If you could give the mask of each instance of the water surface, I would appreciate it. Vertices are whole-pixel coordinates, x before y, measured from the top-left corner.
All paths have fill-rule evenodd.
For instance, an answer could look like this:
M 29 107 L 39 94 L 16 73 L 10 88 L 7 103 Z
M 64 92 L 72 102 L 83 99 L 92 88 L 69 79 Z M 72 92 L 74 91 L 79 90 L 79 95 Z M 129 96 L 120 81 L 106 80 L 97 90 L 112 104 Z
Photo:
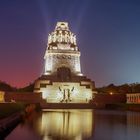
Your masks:
M 69 109 L 71 110 L 44 110 L 41 114 L 37 114 L 35 113 L 28 117 L 24 122 L 20 124 L 12 131 L 10 135 L 7 136 L 6 140 L 140 140 L 140 113 L 134 112 L 111 111 L 101 110 L 83 110 L 85 109 L 77 110 L 73 109 L 73 110 Z

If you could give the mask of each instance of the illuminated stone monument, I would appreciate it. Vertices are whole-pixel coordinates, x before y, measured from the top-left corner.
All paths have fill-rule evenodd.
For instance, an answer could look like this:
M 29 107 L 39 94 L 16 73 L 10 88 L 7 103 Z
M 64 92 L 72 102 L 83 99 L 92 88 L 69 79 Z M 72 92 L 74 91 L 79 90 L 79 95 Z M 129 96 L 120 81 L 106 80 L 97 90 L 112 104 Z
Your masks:
M 54 32 L 50 33 L 48 37 L 48 42 L 46 52 L 44 57 L 45 61 L 45 71 L 43 75 L 39 78 L 36 80 L 35 85 L 34 92 L 42 92 L 42 98 L 46 100 L 46 102 L 53 103 L 89 103 L 91 99 L 92 100 L 94 92 L 94 84 L 91 80 L 86 78 L 81 72 L 80 59 L 80 52 L 77 46 L 76 41 L 76 36 L 69 30 L 68 23 L 64 22 L 58 22 L 55 28 Z

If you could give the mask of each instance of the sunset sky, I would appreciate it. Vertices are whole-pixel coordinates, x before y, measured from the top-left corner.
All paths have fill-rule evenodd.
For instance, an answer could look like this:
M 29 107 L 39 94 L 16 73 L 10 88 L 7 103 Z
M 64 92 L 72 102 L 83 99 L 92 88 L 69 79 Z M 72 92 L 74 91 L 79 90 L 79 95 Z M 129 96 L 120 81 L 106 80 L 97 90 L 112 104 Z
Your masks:
M 22 87 L 32 82 L 42 74 L 44 70 L 44 56 L 47 42 L 48 34 L 54 30 L 57 21 L 65 21 L 69 23 L 71 31 L 77 35 L 77 40 L 78 46 L 81 52 L 81 61 L 82 73 L 96 82 L 96 86 L 103 86 L 111 83 L 118 84 L 140 82 L 140 0 L 0 0 L 0 80 L 8 83 L 13 86 Z

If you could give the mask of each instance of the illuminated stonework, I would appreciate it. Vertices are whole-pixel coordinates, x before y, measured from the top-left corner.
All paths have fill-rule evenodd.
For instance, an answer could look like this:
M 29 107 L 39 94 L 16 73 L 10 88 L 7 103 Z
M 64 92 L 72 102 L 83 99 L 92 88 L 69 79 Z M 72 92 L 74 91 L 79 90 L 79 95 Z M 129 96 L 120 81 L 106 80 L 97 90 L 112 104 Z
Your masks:
M 79 75 L 81 74 L 80 59 L 80 53 L 76 44 L 76 36 L 69 30 L 68 23 L 64 22 L 58 22 L 54 31 L 50 35 L 49 33 L 48 40 L 47 49 L 44 57 L 45 61 L 45 74 L 54 74 L 56 73 L 58 68 L 61 67 L 66 67 L 70 68 L 71 72 L 77 75 Z
M 46 102 L 53 103 L 88 103 L 92 100 L 94 91 L 94 84 L 91 80 L 86 78 L 81 72 L 80 59 L 80 52 L 77 46 L 76 40 L 76 36 L 69 30 L 68 23 L 64 22 L 58 22 L 55 28 L 54 32 L 53 32 L 48 36 L 48 40 L 46 52 L 44 57 L 45 61 L 45 71 L 43 75 L 39 78 L 36 80 L 35 85 L 34 92 L 42 92 L 42 98 L 46 100 Z
M 0 91 L 0 103 L 5 101 L 4 96 L 5 96 L 5 92 L 4 91 Z
M 92 94 L 93 94 L 91 89 L 92 87 L 92 85 L 90 85 L 90 88 L 86 88 L 85 84 L 84 86 L 80 85 L 80 82 L 53 82 L 53 85 L 49 85 L 49 84 L 43 87 L 40 88 L 40 86 L 40 80 L 38 84 L 36 83 L 36 87 L 38 85 L 37 89 L 38 87 L 42 93 L 42 97 L 44 100 L 45 98 L 47 102 L 54 102 L 58 103 L 56 102 L 65 103 L 77 103 L 77 102 L 81 103 L 90 102 L 88 101 L 92 100 Z M 44 80 L 44 85 L 46 84 Z M 43 81 L 42 82 L 43 84 Z
M 140 93 L 128 93 L 127 95 L 126 93 L 127 103 L 136 104 L 140 104 Z

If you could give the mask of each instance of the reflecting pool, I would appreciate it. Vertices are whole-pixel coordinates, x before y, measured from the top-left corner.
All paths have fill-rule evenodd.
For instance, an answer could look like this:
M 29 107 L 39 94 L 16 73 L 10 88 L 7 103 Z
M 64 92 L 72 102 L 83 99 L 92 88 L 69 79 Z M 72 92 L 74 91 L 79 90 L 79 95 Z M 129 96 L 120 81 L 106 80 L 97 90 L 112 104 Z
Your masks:
M 140 140 L 140 113 L 134 112 L 113 111 L 101 110 L 87 110 L 83 109 L 77 110 L 73 109 L 73 110 L 69 109 L 71 110 L 45 110 L 40 114 L 35 113 L 30 116 L 22 123 L 17 126 L 6 138 L 6 140 L 59 140 Z

